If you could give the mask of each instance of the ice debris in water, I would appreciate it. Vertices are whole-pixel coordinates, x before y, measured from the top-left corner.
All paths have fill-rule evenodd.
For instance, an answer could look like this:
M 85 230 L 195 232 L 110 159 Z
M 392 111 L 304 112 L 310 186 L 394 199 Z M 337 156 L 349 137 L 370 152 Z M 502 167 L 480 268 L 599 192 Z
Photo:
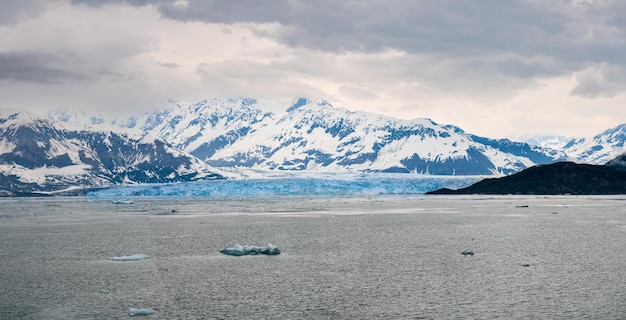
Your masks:
M 129 312 L 128 312 L 130 316 L 141 315 L 149 315 L 155 313 L 155 312 L 153 309 L 149 308 L 129 308 Z
M 139 260 L 148 259 L 149 257 L 148 255 L 142 254 L 133 254 L 135 255 L 125 256 L 110 257 L 107 259 L 114 261 L 135 261 Z
M 125 200 L 127 199 L 122 200 L 116 199 L 118 200 L 112 200 L 112 203 L 115 204 L 132 204 L 135 203 L 131 200 Z
M 270 243 L 267 244 L 269 245 L 260 247 L 258 246 L 244 246 L 237 244 L 233 246 L 224 249 L 219 252 L 228 255 L 236 256 L 265 254 L 266 255 L 280 255 L 280 249 Z

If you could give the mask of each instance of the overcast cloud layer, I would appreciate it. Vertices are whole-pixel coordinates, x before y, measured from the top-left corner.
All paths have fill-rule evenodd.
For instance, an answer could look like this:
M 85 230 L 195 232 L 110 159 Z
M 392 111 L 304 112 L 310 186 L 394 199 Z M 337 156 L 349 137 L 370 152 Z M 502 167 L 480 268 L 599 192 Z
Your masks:
M 124 113 L 158 107 L 169 101 L 192 102 L 206 98 L 244 96 L 257 98 L 261 104 L 279 112 L 299 97 L 323 98 L 338 106 L 373 112 L 406 119 L 428 117 L 437 122 L 457 125 L 469 132 L 494 138 L 528 134 L 592 135 L 626 121 L 626 1 L 612 0 L 436 0 L 430 1 L 396 0 L 343 1 L 323 0 L 210 1 L 206 0 L 173 1 L 127 0 L 24 0 L 0 2 L 0 87 L 0 108 L 19 108 L 43 111 L 62 108 L 114 113 Z

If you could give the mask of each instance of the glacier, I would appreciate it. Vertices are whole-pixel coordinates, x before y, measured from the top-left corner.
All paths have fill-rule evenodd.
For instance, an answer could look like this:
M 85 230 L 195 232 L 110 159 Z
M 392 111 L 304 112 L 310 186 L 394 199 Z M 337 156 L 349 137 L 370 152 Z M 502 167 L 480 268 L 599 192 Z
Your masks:
M 494 176 L 442 176 L 411 174 L 377 173 L 363 173 L 301 174 L 287 173 L 283 176 L 277 176 L 262 178 L 257 178 L 214 180 L 161 184 L 145 184 L 110 188 L 92 191 L 88 193 L 88 197 L 109 199 L 139 197 L 198 197 L 229 198 L 279 196 L 363 196 L 386 195 L 416 195 L 443 188 L 457 189 L 465 187 L 485 178 Z

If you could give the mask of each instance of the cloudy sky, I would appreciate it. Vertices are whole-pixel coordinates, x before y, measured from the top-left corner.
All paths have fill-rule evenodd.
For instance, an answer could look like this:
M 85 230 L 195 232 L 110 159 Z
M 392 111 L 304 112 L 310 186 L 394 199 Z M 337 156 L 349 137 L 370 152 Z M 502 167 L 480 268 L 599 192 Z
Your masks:
M 58 108 L 100 112 L 121 113 L 163 106 L 170 101 L 185 103 L 215 97 L 253 97 L 273 111 L 283 110 L 299 97 L 324 98 L 337 106 L 378 113 L 405 119 L 428 117 L 439 123 L 456 125 L 471 133 L 497 138 L 533 134 L 554 134 L 572 136 L 590 136 L 626 121 L 626 1 L 618 0 L 320 0 L 28 0 L 0 0 L 0 107 L 44 111 Z

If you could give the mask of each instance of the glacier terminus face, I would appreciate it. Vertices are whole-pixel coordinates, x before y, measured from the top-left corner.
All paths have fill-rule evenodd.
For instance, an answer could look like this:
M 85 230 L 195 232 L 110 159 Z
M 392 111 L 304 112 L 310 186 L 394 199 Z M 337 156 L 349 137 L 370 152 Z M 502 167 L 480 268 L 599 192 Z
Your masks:
M 138 185 L 109 188 L 90 192 L 89 197 L 96 198 L 163 197 L 198 197 L 221 198 L 260 198 L 274 196 L 368 196 L 391 195 L 417 195 L 442 188 L 449 188 L 456 189 L 468 186 L 486 177 L 484 176 L 439 176 L 381 173 L 358 174 L 342 173 L 317 173 L 313 174 L 288 174 L 265 178 L 228 179 L 167 184 Z

